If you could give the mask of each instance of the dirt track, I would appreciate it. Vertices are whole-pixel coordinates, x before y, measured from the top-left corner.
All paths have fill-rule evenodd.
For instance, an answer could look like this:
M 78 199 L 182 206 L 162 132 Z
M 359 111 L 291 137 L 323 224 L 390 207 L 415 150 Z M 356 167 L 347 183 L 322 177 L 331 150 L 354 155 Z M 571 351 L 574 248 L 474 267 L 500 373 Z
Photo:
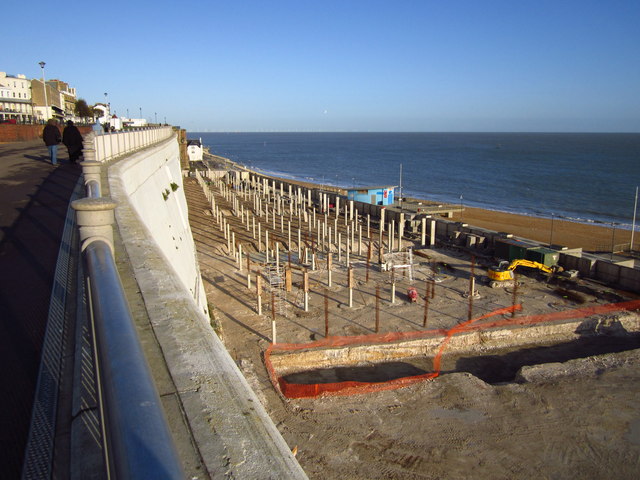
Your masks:
M 638 478 L 640 451 L 640 409 L 637 400 L 640 389 L 640 356 L 637 350 L 524 368 L 518 380 L 490 384 L 466 372 L 450 373 L 406 388 L 363 395 L 284 400 L 270 383 L 262 358 L 272 336 L 269 312 L 260 317 L 255 312 L 255 296 L 246 289 L 246 270 L 242 274 L 226 251 L 226 243 L 207 211 L 210 207 L 194 179 L 184 180 L 190 209 L 189 213 L 209 302 L 221 329 L 224 342 L 292 449 L 297 448 L 297 457 L 310 478 L 327 479 L 432 478 Z M 352 309 L 347 307 L 346 269 L 336 268 L 331 289 L 326 286 L 326 272 L 311 274 L 312 289 L 309 312 L 301 311 L 299 292 L 288 299 L 287 314 L 278 318 L 278 342 L 306 342 L 324 337 L 323 289 L 329 292 L 330 335 L 354 335 L 374 332 L 375 283 L 388 292 L 388 274 L 381 275 L 365 285 L 363 267 L 355 272 L 359 282 Z M 462 253 L 441 251 L 433 254 L 442 256 L 416 267 L 416 282 L 421 282 L 435 259 L 452 267 L 438 287 L 429 315 L 430 328 L 448 328 L 467 318 L 469 301 L 463 295 L 468 289 L 469 260 Z M 421 330 L 424 307 L 408 303 L 404 294 L 409 283 L 399 282 L 396 304 L 384 299 L 380 317 L 381 331 Z M 525 277 L 519 298 L 528 314 L 575 308 L 575 304 L 535 277 Z M 478 314 L 512 304 L 510 290 L 493 290 L 478 284 L 479 297 L 472 308 Z M 587 303 L 602 304 L 612 292 L 597 288 L 584 296 Z M 638 347 L 634 337 L 624 348 Z M 549 352 L 547 362 L 559 357 Z M 538 352 L 538 361 L 544 361 L 544 353 Z M 493 371 L 486 362 L 482 370 Z M 462 365 L 459 358 L 452 365 Z

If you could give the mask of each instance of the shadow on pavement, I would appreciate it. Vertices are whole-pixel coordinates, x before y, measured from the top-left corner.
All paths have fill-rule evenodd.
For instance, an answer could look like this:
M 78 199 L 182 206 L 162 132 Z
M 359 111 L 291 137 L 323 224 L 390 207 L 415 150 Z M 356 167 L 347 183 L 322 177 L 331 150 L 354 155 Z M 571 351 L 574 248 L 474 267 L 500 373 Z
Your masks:
M 3 478 L 19 478 L 28 434 L 52 287 L 59 248 L 70 198 L 81 173 L 80 166 L 65 164 L 56 167 L 49 165 L 47 151 L 40 141 L 0 145 L 0 366 L 0 374 L 4 393 L 0 398 L 0 468 Z M 61 162 L 67 163 L 66 153 L 62 147 L 59 154 Z

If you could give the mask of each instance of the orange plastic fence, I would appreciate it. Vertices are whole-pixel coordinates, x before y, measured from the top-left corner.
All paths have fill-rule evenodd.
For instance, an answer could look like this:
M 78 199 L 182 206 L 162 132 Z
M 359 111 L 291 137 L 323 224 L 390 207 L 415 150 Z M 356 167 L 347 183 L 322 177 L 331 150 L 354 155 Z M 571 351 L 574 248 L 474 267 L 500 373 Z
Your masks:
M 504 326 L 527 325 L 578 318 L 624 310 L 640 310 L 640 299 L 621 303 L 601 305 L 546 314 L 502 319 L 489 322 L 477 323 L 488 318 L 511 313 L 516 310 L 521 310 L 521 305 L 502 308 L 464 322 L 449 329 L 438 329 L 353 336 L 336 336 L 305 344 L 271 344 L 265 352 L 265 364 L 272 383 L 286 398 L 313 398 L 323 395 L 351 395 L 396 389 L 434 378 L 440 375 L 441 358 L 450 340 L 455 334 Z M 276 373 L 271 362 L 271 353 L 353 345 L 378 344 L 431 337 L 444 336 L 442 343 L 433 361 L 433 372 L 419 375 L 399 378 L 383 382 L 362 382 L 352 381 L 316 384 L 298 384 L 290 383 Z

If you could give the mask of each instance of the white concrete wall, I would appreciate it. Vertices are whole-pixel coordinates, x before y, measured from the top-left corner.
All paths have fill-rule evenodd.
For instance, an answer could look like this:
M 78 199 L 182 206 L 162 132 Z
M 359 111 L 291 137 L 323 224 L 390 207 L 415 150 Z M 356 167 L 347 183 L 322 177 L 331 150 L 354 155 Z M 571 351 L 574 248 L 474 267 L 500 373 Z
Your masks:
M 109 179 L 110 185 L 114 182 L 118 182 L 118 189 L 122 190 L 152 239 L 166 258 L 167 263 L 175 272 L 180 281 L 203 312 L 208 313 L 206 298 L 198 266 L 194 242 L 188 220 L 188 209 L 183 186 L 180 162 L 179 145 L 175 136 L 155 146 L 134 154 L 116 163 L 109 168 Z M 173 190 L 172 183 L 178 186 L 177 190 Z

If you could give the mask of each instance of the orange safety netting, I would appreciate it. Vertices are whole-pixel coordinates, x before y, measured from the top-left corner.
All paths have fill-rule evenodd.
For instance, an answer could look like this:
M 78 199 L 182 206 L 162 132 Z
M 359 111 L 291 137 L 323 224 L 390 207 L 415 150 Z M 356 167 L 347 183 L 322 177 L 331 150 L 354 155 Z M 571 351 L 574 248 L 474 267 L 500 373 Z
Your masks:
M 265 364 L 272 383 L 286 398 L 313 398 L 323 395 L 349 395 L 396 389 L 414 384 L 418 382 L 438 377 L 440 373 L 441 358 L 451 338 L 456 334 L 505 326 L 530 325 L 547 322 L 579 318 L 616 311 L 640 309 L 640 300 L 595 306 L 545 314 L 502 319 L 478 324 L 482 320 L 499 315 L 505 315 L 521 309 L 521 304 L 495 310 L 473 319 L 464 322 L 449 329 L 434 329 L 428 330 L 352 336 L 338 336 L 328 337 L 318 341 L 301 344 L 271 344 L 264 353 Z M 363 382 L 353 381 L 313 384 L 300 384 L 290 383 L 276 373 L 271 362 L 271 353 L 341 346 L 388 343 L 400 341 L 426 338 L 437 336 L 445 336 L 433 362 L 433 372 L 412 376 L 404 377 L 382 382 Z

